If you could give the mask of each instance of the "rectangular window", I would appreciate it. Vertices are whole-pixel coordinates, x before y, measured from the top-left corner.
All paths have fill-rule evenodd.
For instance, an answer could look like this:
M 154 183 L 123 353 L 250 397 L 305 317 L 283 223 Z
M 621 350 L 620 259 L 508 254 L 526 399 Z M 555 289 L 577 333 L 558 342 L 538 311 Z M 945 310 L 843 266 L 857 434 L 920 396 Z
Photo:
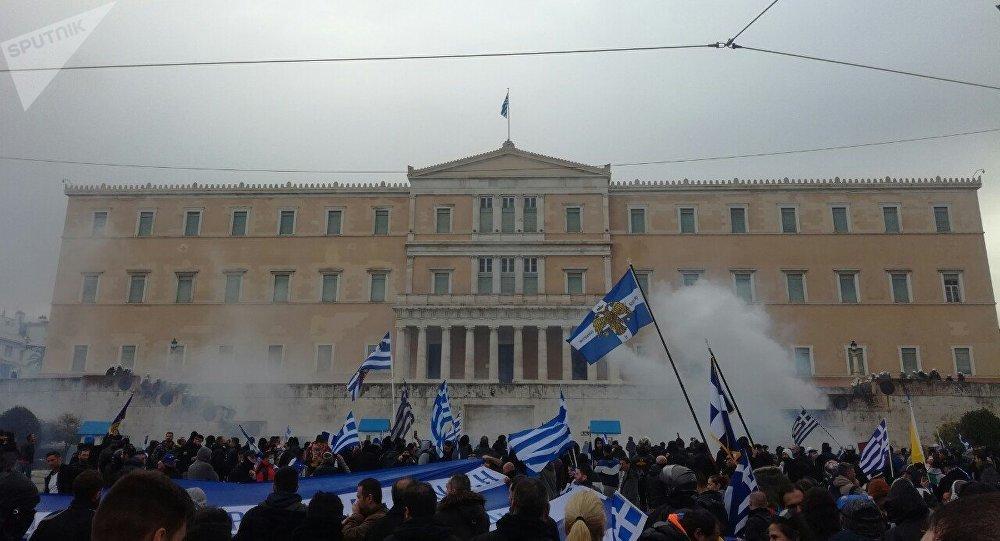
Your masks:
M 445 295 L 450 294 L 450 281 L 451 273 L 447 271 L 433 271 L 433 293 L 437 295 Z
M 283 345 L 268 345 L 268 364 L 267 368 L 271 370 L 281 369 L 283 358 Z
M 538 295 L 538 258 L 523 258 L 523 293 L 526 295 Z
M 452 222 L 451 218 L 452 214 L 451 208 L 435 208 L 435 215 L 436 219 L 435 224 L 435 232 L 441 234 L 451 233 L 452 229 Z
M 944 290 L 945 302 L 950 303 L 962 303 L 963 301 L 961 274 L 957 272 L 948 272 L 942 273 L 942 277 Z
M 849 233 L 849 226 L 848 211 L 847 207 L 838 206 L 831 209 L 832 213 L 833 227 L 835 233 Z
M 325 303 L 332 303 L 338 301 L 339 285 L 339 274 L 335 273 L 324 273 L 322 276 L 322 282 L 321 301 Z
M 99 283 L 99 278 L 100 274 L 85 274 L 83 277 L 83 285 L 81 299 L 82 303 L 89 304 L 96 303 Z
M 120 366 L 131 369 L 135 367 L 135 362 L 137 346 L 135 345 L 122 345 L 120 350 L 119 363 Z
M 480 257 L 478 261 L 478 273 L 477 277 L 478 293 L 481 294 L 491 294 L 493 291 L 493 259 L 489 257 Z
M 643 208 L 631 208 L 629 211 L 630 222 L 629 223 L 630 228 L 629 232 L 635 234 L 642 234 L 646 232 L 645 209 Z
M 224 301 L 226 303 L 231 304 L 240 302 L 241 296 L 243 273 L 232 272 L 226 274 L 225 294 Z
M 381 272 L 371 273 L 370 302 L 385 302 L 387 289 L 387 273 Z
M 566 233 L 577 233 L 581 232 L 581 207 L 566 207 Z
M 574 270 L 572 271 L 566 271 L 566 294 L 575 295 L 583 294 L 584 288 L 584 271 L 578 270 Z
M 852 271 L 838 272 L 838 283 L 840 299 L 840 303 L 858 303 L 859 299 L 857 283 L 857 273 Z
M 295 210 L 281 210 L 279 214 L 279 222 L 278 235 L 285 236 L 289 236 L 294 235 L 295 225 Z
M 202 212 L 197 210 L 188 210 L 185 214 L 184 236 L 198 236 L 200 233 L 200 228 Z
M 135 273 L 129 275 L 129 290 L 127 300 L 128 303 L 140 303 L 144 302 L 144 297 L 147 275 L 144 273 Z
M 918 352 L 916 347 L 901 347 L 900 351 L 901 367 L 902 371 L 909 373 L 919 371 Z
M 690 234 L 697 233 L 695 208 L 686 207 L 679 209 L 679 221 L 680 233 Z
M 515 291 L 515 259 L 512 257 L 504 257 L 500 259 L 500 268 L 501 272 L 500 277 L 500 293 L 504 295 L 512 295 Z
M 501 231 L 504 233 L 513 233 L 515 228 L 515 197 L 505 197 L 502 200 L 501 227 Z
M 176 273 L 177 283 L 175 302 L 178 303 L 191 303 L 193 298 L 193 289 L 194 273 Z
M 327 216 L 326 235 L 341 235 L 342 233 L 343 210 L 327 210 Z
M 959 373 L 969 375 L 973 374 L 972 358 L 971 349 L 967 347 L 953 347 L 953 353 L 956 373 Z
M 734 287 L 736 295 L 747 303 L 752 303 L 754 300 L 753 283 L 753 273 L 744 271 L 742 272 L 733 272 Z
M 795 207 L 780 207 L 781 229 L 781 233 L 798 233 L 797 210 Z
M 93 213 L 92 228 L 92 236 L 99 237 L 104 236 L 106 228 L 108 216 L 108 211 L 97 211 Z
M 137 231 L 136 235 L 139 237 L 147 237 L 152 235 L 153 226 L 155 213 L 152 211 L 141 211 L 138 218 Z
M 285 303 L 289 301 L 290 293 L 290 281 L 291 275 L 288 273 L 273 273 L 273 288 L 272 303 Z
M 701 276 L 701 272 L 697 271 L 681 271 L 681 275 L 682 281 L 683 286 L 693 286 L 697 283 Z
M 890 273 L 891 291 L 892 289 L 893 302 L 898 303 L 911 303 L 909 284 L 909 273 L 897 272 Z
M 788 302 L 791 303 L 804 303 L 806 298 L 805 293 L 805 275 L 801 272 L 785 272 L 786 279 Z
M 333 363 L 333 345 L 318 345 L 317 348 L 316 370 L 317 374 L 328 374 L 331 372 Z
M 523 200 L 523 224 L 525 233 L 534 233 L 538 231 L 537 212 L 537 197 L 525 197 Z
M 947 206 L 934 206 L 934 215 L 936 230 L 939 233 L 946 233 L 951 232 L 949 209 Z
M 731 233 L 736 234 L 743 234 L 747 233 L 746 208 L 742 207 L 730 207 L 730 211 Z
M 491 196 L 483 196 L 479 198 L 479 233 L 491 233 L 494 231 L 493 220 L 493 200 Z
M 89 347 L 86 345 L 75 345 L 73 351 L 72 364 L 71 371 L 77 373 L 81 373 L 85 371 L 88 352 Z
M 849 374 L 853 375 L 860 374 L 867 374 L 867 348 L 864 346 L 857 346 L 852 348 L 849 344 L 845 349 L 848 364 Z
M 899 207 L 886 205 L 882 207 L 884 227 L 886 233 L 901 233 L 899 211 Z
M 374 214 L 374 226 L 373 230 L 375 235 L 385 236 L 389 234 L 389 209 L 382 208 L 380 209 L 375 209 Z
M 794 347 L 794 354 L 795 370 L 796 376 L 803 377 L 807 377 L 813 375 L 812 348 L 810 347 Z
M 248 211 L 240 209 L 238 210 L 233 210 L 231 220 L 231 236 L 245 236 L 247 233 Z
M 637 282 L 641 289 L 644 294 L 649 295 L 650 293 L 649 284 L 649 280 L 651 273 L 650 271 L 636 271 L 635 274 Z

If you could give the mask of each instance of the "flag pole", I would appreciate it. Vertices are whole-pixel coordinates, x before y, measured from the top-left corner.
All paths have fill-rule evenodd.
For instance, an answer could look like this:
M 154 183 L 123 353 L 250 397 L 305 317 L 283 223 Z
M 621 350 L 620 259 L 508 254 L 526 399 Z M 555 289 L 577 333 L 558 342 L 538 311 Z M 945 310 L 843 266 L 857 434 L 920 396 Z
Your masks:
M 706 438 L 685 387 L 675 363 L 671 355 L 654 314 L 654 311 L 648 303 L 646 294 L 636 277 L 634 267 L 629 263 L 629 271 L 639 288 L 644 300 L 647 300 L 647 308 L 659 337 L 662 345 L 685 399 L 702 440 L 706 447 L 706 449 L 710 449 Z
M 507 89 L 507 113 L 506 117 L 507 123 L 507 133 L 508 131 L 507 140 L 509 141 L 511 140 L 510 125 L 510 113 L 509 90 L 509 86 Z
M 711 363 L 716 369 L 721 378 L 729 399 L 733 404 L 747 436 L 750 442 L 751 446 L 755 445 L 754 441 L 746 423 L 725 376 L 706 338 L 706 346 L 710 354 L 711 359 Z

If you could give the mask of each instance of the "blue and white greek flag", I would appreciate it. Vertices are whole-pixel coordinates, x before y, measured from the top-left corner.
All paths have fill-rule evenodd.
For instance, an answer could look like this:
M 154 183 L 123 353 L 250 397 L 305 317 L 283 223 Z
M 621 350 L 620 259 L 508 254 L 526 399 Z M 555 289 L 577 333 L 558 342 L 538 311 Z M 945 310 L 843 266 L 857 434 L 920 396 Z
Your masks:
M 961 433 L 958 433 L 958 439 L 965 449 L 966 452 L 972 451 L 972 446 L 964 437 Z
M 737 464 L 737 468 L 731 477 L 730 483 L 726 490 L 724 498 L 727 511 L 730 530 L 731 535 L 739 537 L 746 525 L 750 511 L 749 506 L 749 495 L 759 489 L 749 461 L 749 453 L 744 449 Z
M 737 441 L 730 421 L 729 414 L 733 409 L 722 388 L 715 364 L 711 362 L 710 377 L 709 404 L 709 423 L 711 431 L 722 447 L 731 453 L 737 449 Z
M 620 492 L 616 491 L 609 501 L 611 505 L 610 526 L 613 541 L 636 541 L 641 535 L 643 526 L 648 516 L 623 496 Z
M 349 411 L 344 424 L 340 431 L 332 437 L 331 442 L 332 452 L 336 454 L 348 449 L 360 443 L 359 439 L 358 426 L 352 411 Z
M 792 437 L 795 444 L 801 446 L 814 429 L 818 427 L 819 423 L 816 419 L 812 417 L 803 409 L 798 415 L 795 420 L 792 429 Z
M 454 420 L 451 409 L 448 393 L 447 382 L 442 381 L 433 405 L 430 426 L 430 432 L 434 443 L 440 456 L 443 450 L 443 444 L 447 439 L 447 435 L 454 429 Z
M 379 344 L 368 356 L 359 367 L 348 383 L 347 388 L 350 394 L 352 401 L 357 399 L 361 393 L 361 387 L 368 371 L 373 370 L 382 370 L 391 369 L 392 365 L 391 352 L 391 343 L 390 332 L 387 332 Z
M 564 396 L 560 391 L 560 404 L 559 411 L 554 418 L 538 427 L 509 434 L 508 439 L 508 447 L 526 467 L 536 474 L 540 473 L 548 463 L 557 458 L 572 445 L 571 433 L 567 420 L 567 413 Z
M 871 477 L 881 472 L 886 465 L 889 452 L 887 426 L 884 418 L 876 428 L 864 449 L 859 460 L 858 468 L 869 477 Z
M 293 434 L 290 425 L 286 425 L 285 436 L 284 440 L 285 440 L 286 444 L 290 438 L 291 438 Z
M 408 386 L 404 380 L 400 404 L 399 404 L 389 437 L 392 440 L 399 438 L 405 439 L 408 432 L 416 420 L 411 405 L 408 400 L 409 394 Z
M 509 91 L 508 91 L 504 100 L 501 107 L 500 114 L 503 118 L 508 118 L 509 114 Z
M 445 441 L 452 441 L 456 442 L 461 437 L 462 433 L 462 413 L 457 413 L 459 414 L 455 415 L 452 424 L 452 429 L 446 434 Z
M 618 282 L 588 314 L 567 340 L 590 364 L 594 364 L 615 348 L 631 339 L 641 328 L 653 322 L 648 305 L 631 267 Z
M 247 445 L 250 451 L 251 451 L 258 457 L 263 457 L 263 454 L 257 445 L 255 439 L 251 436 L 241 424 L 237 424 L 247 442 Z

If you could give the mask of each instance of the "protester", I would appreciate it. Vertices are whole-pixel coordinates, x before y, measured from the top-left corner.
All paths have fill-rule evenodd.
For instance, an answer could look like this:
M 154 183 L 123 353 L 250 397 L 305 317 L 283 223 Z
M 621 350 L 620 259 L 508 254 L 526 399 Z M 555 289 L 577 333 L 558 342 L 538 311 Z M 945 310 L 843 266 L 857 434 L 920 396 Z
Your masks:
M 396 527 L 392 534 L 387 537 L 386 541 L 450 541 L 458 539 L 446 527 L 435 521 L 434 517 L 437 504 L 437 497 L 433 489 L 429 484 L 422 482 L 415 482 L 403 490 L 402 497 L 405 518 L 402 524 Z
M 188 525 L 194 517 L 194 506 L 188 494 L 167 477 L 158 472 L 144 471 L 131 473 L 119 479 L 103 498 L 94 515 L 91 533 L 93 541 L 130 541 L 141 540 L 164 541 L 180 541 L 184 539 Z
M 273 491 L 262 503 L 250 509 L 244 514 L 234 540 L 241 541 L 257 540 L 264 541 L 279 538 L 292 532 L 306 520 L 306 506 L 301 503 L 302 499 L 298 492 L 298 471 L 291 467 L 285 467 L 277 470 L 274 476 Z
M 866 495 L 850 495 L 842 497 L 844 501 L 840 508 L 842 525 L 842 530 L 830 538 L 831 541 L 880 541 L 885 533 L 887 525 L 880 511 L 872 500 Z
M 768 528 L 772 520 L 773 516 L 769 508 L 766 494 L 760 491 L 755 491 L 750 494 L 749 499 L 749 512 L 746 525 L 743 534 L 745 541 L 768 541 Z
M 391 491 L 393 506 L 386 514 L 383 518 L 373 524 L 366 537 L 366 541 L 382 541 L 392 533 L 405 519 L 405 511 L 402 501 L 404 491 L 415 482 L 412 478 L 405 477 L 396 481 L 393 485 Z
M 13 470 L 16 459 L 12 457 L 0 456 L 0 541 L 19 541 L 31 525 L 35 516 L 35 509 L 40 500 L 37 489 L 31 481 L 21 473 Z
M 352 514 L 343 521 L 342 533 L 344 541 L 363 541 L 374 524 L 386 516 L 388 509 L 382 502 L 382 491 L 380 483 L 375 478 L 365 478 L 357 486 L 356 499 L 352 508 Z
M 510 503 L 510 511 L 497 521 L 495 530 L 475 537 L 475 541 L 559 541 L 559 535 L 554 523 L 548 517 L 545 512 L 548 505 L 544 485 L 537 479 L 525 477 L 519 477 L 512 482 L 509 495 Z
M 197 510 L 188 528 L 184 541 L 231 541 L 232 519 L 229 513 L 222 509 L 215 507 L 204 507 Z
M 94 515 L 99 503 L 103 481 L 101 477 L 96 471 L 88 470 L 81 473 L 74 478 L 72 485 L 73 500 L 66 509 L 50 514 L 40 521 L 32 536 L 30 541 L 89 541 L 91 537 L 91 529 Z
M 77 472 L 76 468 L 63 464 L 62 456 L 59 452 L 51 451 L 45 455 L 45 462 L 49 466 L 49 470 L 44 479 L 44 493 L 49 494 L 68 494 L 72 492 L 73 481 Z
M 768 539 L 771 541 L 812 541 L 812 537 L 808 529 L 800 518 L 793 514 L 781 514 L 774 517 L 767 529 Z
M 835 501 L 829 491 L 823 488 L 818 487 L 808 490 L 805 494 L 801 506 L 802 517 L 808 526 L 813 536 L 816 541 L 827 541 L 835 534 L 841 530 L 840 514 Z
M 702 509 L 688 509 L 680 513 L 671 513 L 662 521 L 657 521 L 643 531 L 638 541 L 717 541 L 720 536 L 720 528 L 717 520 L 712 513 Z
M 606 518 L 603 504 L 594 491 L 579 491 L 570 498 L 566 505 L 564 524 L 566 536 L 565 541 L 599 541 L 603 539 L 606 526 Z
M 1000 493 L 994 492 L 974 498 L 961 498 L 955 501 L 947 503 L 936 509 L 930 518 L 928 529 L 921 541 L 995 541 L 1000 530 L 1000 515 L 997 511 L 1000 507 Z
M 213 453 L 209 447 L 200 447 L 196 453 L 196 459 L 190 466 L 185 474 L 185 478 L 193 480 L 198 480 L 219 481 L 219 477 L 211 463 Z
M 893 525 L 885 536 L 885 541 L 919 541 L 927 527 L 929 510 L 923 498 L 910 481 L 904 478 L 894 480 L 882 507 L 888 519 Z
M 342 500 L 335 494 L 321 491 L 314 494 L 307 507 L 306 520 L 292 532 L 291 541 L 338 541 L 343 539 L 342 532 L 343 513 L 344 509 Z
M 471 490 L 471 483 L 469 477 L 464 474 L 458 474 L 451 477 L 446 485 L 446 494 L 439 503 L 435 519 L 442 524 L 450 529 L 455 536 L 462 540 L 466 540 L 489 531 L 489 520 L 485 507 L 485 499 L 479 494 Z

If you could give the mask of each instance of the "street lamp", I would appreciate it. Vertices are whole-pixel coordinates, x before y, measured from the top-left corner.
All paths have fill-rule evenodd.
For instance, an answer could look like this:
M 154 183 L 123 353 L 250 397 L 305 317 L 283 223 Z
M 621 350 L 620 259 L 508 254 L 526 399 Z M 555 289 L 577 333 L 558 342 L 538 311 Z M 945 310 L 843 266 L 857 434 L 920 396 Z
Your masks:
M 864 374 L 864 349 L 858 345 L 856 341 L 852 340 L 848 348 L 848 353 L 850 368 L 850 372 L 851 376 Z

